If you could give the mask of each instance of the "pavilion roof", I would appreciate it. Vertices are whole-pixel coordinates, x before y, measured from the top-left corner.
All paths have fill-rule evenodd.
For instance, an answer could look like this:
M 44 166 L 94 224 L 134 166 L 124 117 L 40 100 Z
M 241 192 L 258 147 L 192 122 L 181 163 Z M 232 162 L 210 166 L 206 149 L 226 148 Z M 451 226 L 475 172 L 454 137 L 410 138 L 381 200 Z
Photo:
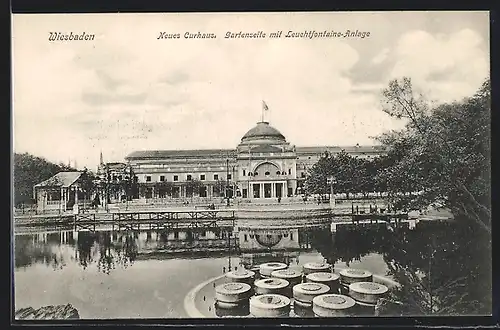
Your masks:
M 56 174 L 50 178 L 35 185 L 35 187 L 68 187 L 75 183 L 81 176 L 83 172 L 75 171 L 64 171 Z

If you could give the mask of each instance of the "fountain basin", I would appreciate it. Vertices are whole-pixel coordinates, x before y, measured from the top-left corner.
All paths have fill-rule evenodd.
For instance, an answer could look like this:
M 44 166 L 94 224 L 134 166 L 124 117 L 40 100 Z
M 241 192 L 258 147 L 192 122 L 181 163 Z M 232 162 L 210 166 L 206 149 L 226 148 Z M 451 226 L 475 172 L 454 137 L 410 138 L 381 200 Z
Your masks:
M 302 272 L 297 270 L 291 269 L 281 269 L 283 270 L 278 270 L 274 271 L 271 273 L 271 277 L 276 278 L 278 278 L 286 280 L 290 283 L 291 287 L 302 282 Z
M 288 267 L 286 264 L 277 262 L 271 262 L 269 263 L 265 263 L 260 265 L 259 268 L 259 272 L 261 276 L 266 277 L 270 277 L 272 272 L 278 270 L 282 270 L 287 268 Z
M 373 276 L 371 272 L 365 270 L 349 268 L 344 269 L 340 270 L 339 275 L 340 273 L 341 282 L 346 285 L 347 285 L 358 282 L 372 282 L 373 280 Z
M 311 262 L 303 265 L 303 271 L 305 275 L 307 275 L 311 273 L 324 272 L 332 272 L 332 267 L 330 264 L 326 263 L 321 263 Z
M 255 296 L 250 299 L 250 315 L 257 317 L 288 317 L 290 313 L 290 306 L 291 300 L 287 297 L 277 294 L 265 294 L 263 295 Z
M 220 285 L 215 288 L 215 299 L 219 308 L 232 308 L 247 303 L 251 295 L 251 286 L 246 283 L 226 283 Z
M 287 289 L 290 285 L 288 281 L 283 279 L 277 278 L 267 278 L 255 281 L 255 288 L 254 290 L 257 295 L 269 294 L 273 294 L 286 295 L 288 290 Z
M 306 276 L 306 280 L 307 282 L 316 283 L 320 283 L 328 285 L 330 289 L 330 293 L 338 293 L 338 291 L 340 287 L 340 277 L 338 274 L 332 273 L 326 273 L 320 272 L 318 273 L 311 273 Z
M 311 305 L 314 298 L 319 295 L 327 294 L 331 290 L 326 284 L 318 283 L 302 283 L 294 286 L 293 289 L 293 295 L 295 302 L 302 303 L 307 305 Z
M 254 272 L 250 270 L 242 269 L 241 270 L 233 271 L 226 273 L 226 278 L 231 282 L 246 283 L 250 285 L 253 285 L 254 280 L 255 276 L 255 272 Z
M 382 284 L 373 282 L 357 282 L 349 285 L 349 295 L 356 300 L 360 302 L 371 304 L 376 304 L 380 298 L 382 298 L 388 291 L 388 287 Z
M 354 299 L 350 297 L 344 295 L 334 294 L 327 294 L 318 296 L 313 299 L 313 311 L 316 316 L 321 317 L 337 317 L 350 316 L 355 311 L 356 307 L 356 303 Z

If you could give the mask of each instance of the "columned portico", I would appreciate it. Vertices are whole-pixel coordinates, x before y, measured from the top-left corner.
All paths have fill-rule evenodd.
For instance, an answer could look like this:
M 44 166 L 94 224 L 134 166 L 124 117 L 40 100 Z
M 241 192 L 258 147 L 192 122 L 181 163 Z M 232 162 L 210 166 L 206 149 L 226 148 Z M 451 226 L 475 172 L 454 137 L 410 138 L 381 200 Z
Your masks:
M 284 197 L 286 190 L 286 181 L 251 181 L 249 185 L 249 194 L 250 198 L 271 198 Z

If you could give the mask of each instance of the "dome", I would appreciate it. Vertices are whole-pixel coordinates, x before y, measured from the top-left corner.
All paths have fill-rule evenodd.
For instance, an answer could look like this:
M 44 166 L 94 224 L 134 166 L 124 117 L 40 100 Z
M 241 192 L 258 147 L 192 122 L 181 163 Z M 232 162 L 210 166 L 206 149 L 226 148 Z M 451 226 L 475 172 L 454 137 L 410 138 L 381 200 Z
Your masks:
M 241 141 L 243 142 L 259 140 L 277 140 L 280 142 L 286 142 L 285 138 L 278 130 L 271 126 L 270 126 L 268 122 L 259 122 L 256 126 L 251 129 L 242 137 Z

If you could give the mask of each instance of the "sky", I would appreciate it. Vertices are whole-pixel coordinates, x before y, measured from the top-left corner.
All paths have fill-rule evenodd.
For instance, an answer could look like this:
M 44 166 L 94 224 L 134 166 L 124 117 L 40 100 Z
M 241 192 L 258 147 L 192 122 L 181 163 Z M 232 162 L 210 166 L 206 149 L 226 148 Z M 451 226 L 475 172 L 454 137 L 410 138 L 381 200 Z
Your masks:
M 372 138 L 385 131 L 402 128 L 404 124 L 381 111 L 381 91 L 393 78 L 410 77 L 417 89 L 433 102 L 448 102 L 472 95 L 489 74 L 489 14 L 485 12 L 325 12 L 321 13 L 233 13 L 67 14 L 15 14 L 12 20 L 13 152 L 28 152 L 55 162 L 71 163 L 79 168 L 96 168 L 101 150 L 106 162 L 123 161 L 127 154 L 137 150 L 235 148 L 243 135 L 261 119 L 263 99 L 269 107 L 265 119 L 283 134 L 291 144 L 299 146 L 332 145 L 372 145 L 378 143 Z M 344 32 L 348 30 L 371 33 L 368 38 L 284 38 L 288 31 L 301 32 L 310 30 Z M 282 30 L 281 39 L 224 39 L 226 32 L 262 32 L 267 34 Z M 95 34 L 94 41 L 49 41 L 49 32 Z M 216 34 L 216 39 L 185 39 L 184 32 Z M 157 39 L 161 32 L 180 34 L 180 39 Z

